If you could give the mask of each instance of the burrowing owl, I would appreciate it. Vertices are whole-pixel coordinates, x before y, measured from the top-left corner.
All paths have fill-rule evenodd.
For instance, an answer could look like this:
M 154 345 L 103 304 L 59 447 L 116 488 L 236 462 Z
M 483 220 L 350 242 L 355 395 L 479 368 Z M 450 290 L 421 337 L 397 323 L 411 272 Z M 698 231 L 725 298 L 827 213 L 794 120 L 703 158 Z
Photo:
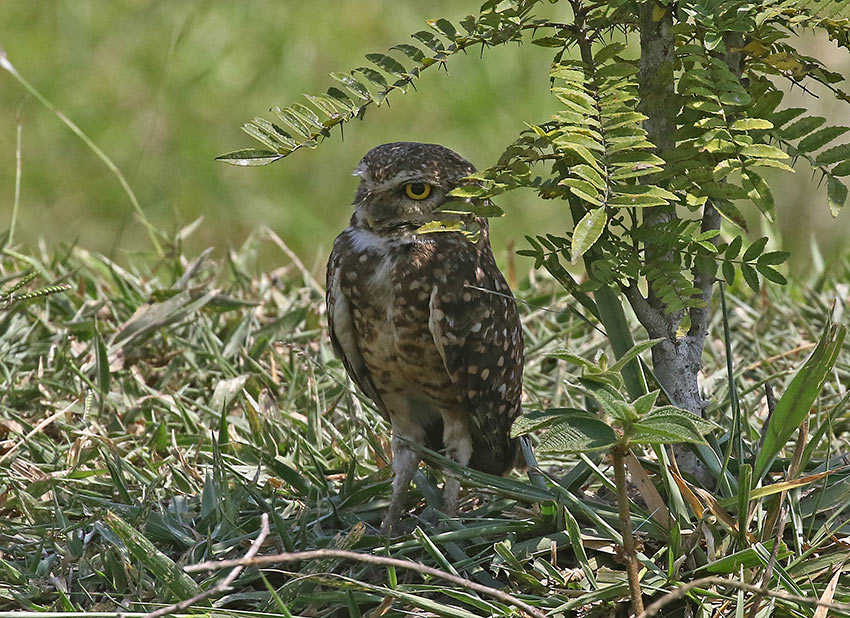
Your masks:
M 446 202 L 448 192 L 475 169 L 467 160 L 441 145 L 399 142 L 381 145 L 366 153 L 353 174 L 360 177 L 349 227 L 336 238 L 327 268 L 327 299 L 330 333 L 334 348 L 352 379 L 391 423 L 394 480 L 392 499 L 382 527 L 389 531 L 401 514 L 403 498 L 421 459 L 402 438 L 443 452 L 454 461 L 488 473 L 503 474 L 513 468 L 517 455 L 517 441 L 508 436 L 512 422 L 520 414 L 523 361 L 523 338 L 515 302 L 491 252 L 486 219 L 454 216 L 479 225 L 481 232 L 474 244 L 459 232 L 417 233 L 418 228 L 429 221 L 451 219 L 453 215 L 434 212 Z M 444 484 L 445 509 L 450 513 L 456 510 L 460 482 L 449 477 Z

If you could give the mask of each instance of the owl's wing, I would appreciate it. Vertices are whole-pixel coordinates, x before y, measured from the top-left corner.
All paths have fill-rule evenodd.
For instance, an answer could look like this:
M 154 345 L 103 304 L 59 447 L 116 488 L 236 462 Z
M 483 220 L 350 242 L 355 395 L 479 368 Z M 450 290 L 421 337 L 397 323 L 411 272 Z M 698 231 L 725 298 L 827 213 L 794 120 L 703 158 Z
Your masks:
M 386 416 L 385 407 L 377 391 L 370 373 L 365 363 L 358 343 L 358 339 L 351 313 L 351 307 L 348 299 L 343 292 L 339 281 L 341 256 L 336 243 L 327 265 L 326 298 L 328 321 L 331 342 L 335 353 L 342 361 L 347 373 L 355 383 L 378 407 Z
M 478 255 L 470 243 L 464 241 L 467 247 L 456 252 L 451 261 L 443 266 L 449 270 L 446 283 L 434 287 L 430 301 L 429 329 L 458 396 L 467 405 L 474 446 L 471 467 L 498 474 L 504 473 L 513 466 L 516 442 L 509 437 L 511 424 L 521 411 L 522 370 L 524 357 L 522 330 L 514 299 L 488 248 Z

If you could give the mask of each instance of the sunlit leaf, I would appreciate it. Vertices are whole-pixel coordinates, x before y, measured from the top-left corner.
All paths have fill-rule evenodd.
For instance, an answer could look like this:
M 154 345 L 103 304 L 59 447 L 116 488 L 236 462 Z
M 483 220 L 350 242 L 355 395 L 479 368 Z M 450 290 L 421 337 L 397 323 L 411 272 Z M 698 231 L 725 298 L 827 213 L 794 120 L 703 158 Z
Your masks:
M 285 155 L 272 151 L 247 148 L 220 155 L 215 159 L 236 166 L 256 166 L 267 165 L 276 161 L 284 157 Z
M 588 211 L 575 227 L 573 234 L 571 249 L 571 262 L 574 264 L 591 248 L 601 235 L 605 227 L 607 220 L 607 215 L 604 208 L 597 208 Z

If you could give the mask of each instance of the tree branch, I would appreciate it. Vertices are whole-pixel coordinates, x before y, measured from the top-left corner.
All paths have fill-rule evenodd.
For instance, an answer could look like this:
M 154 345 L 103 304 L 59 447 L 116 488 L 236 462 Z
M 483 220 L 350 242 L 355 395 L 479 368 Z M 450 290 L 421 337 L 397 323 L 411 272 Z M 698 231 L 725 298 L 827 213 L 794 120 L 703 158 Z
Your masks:
M 709 257 L 704 260 L 696 260 L 692 269 L 694 286 L 702 291 L 700 297 L 705 304 L 705 307 L 692 307 L 689 313 L 691 323 L 688 334 L 701 349 L 707 330 L 708 322 L 710 315 L 710 305 L 716 278 L 716 264 L 713 258 Z M 726 32 L 723 36 L 724 44 L 726 48 L 724 59 L 732 72 L 740 81 L 742 74 L 743 56 L 741 50 L 744 46 L 744 38 L 742 33 L 734 32 Z M 703 215 L 701 223 L 701 232 L 720 230 L 721 216 L 711 202 L 707 202 L 703 209 Z M 720 239 L 716 237 L 710 241 L 716 246 Z
M 232 560 L 210 561 L 184 567 L 186 572 L 223 569 L 234 567 L 257 566 L 286 562 L 330 558 L 356 561 L 381 566 L 388 566 L 413 570 L 421 574 L 426 574 L 486 595 L 522 610 L 535 618 L 547 618 L 544 612 L 505 592 L 416 562 L 337 549 L 319 549 L 300 552 L 291 552 Z
M 701 307 L 693 307 L 689 310 L 690 322 L 691 322 L 688 334 L 701 349 L 707 331 L 710 314 L 710 307 L 714 286 L 716 282 L 716 263 L 713 257 L 709 256 L 703 259 L 696 259 L 692 269 L 694 286 L 701 291 L 700 298 L 705 305 Z M 719 213 L 711 203 L 707 202 L 704 207 L 701 225 L 701 232 L 716 230 L 720 228 L 721 218 Z M 716 237 L 710 240 L 716 246 L 720 240 Z
M 667 337 L 669 332 L 668 323 L 664 318 L 663 313 L 649 304 L 646 298 L 643 297 L 635 282 L 631 280 L 629 286 L 621 288 L 623 292 L 633 309 L 638 319 L 647 331 L 651 338 L 662 337 Z
M 233 569 L 221 582 L 198 595 L 175 604 L 167 606 L 146 615 L 144 618 L 159 618 L 185 609 L 201 601 L 218 594 L 224 593 L 229 589 L 230 585 L 238 576 L 244 568 L 244 564 L 238 564 Z M 241 561 L 250 560 L 255 556 L 263 542 L 269 533 L 268 513 L 263 513 L 261 520 L 261 528 L 257 537 L 252 543 L 249 549 Z
M 717 576 L 709 576 L 694 580 L 668 593 L 648 606 L 643 613 L 639 614 L 636 618 L 650 618 L 658 613 L 663 607 L 684 597 L 693 590 L 707 586 L 726 586 L 769 597 L 789 602 L 802 604 L 808 606 L 815 606 L 844 611 L 850 611 L 850 604 L 824 601 L 819 599 L 794 595 L 732 580 L 728 580 Z

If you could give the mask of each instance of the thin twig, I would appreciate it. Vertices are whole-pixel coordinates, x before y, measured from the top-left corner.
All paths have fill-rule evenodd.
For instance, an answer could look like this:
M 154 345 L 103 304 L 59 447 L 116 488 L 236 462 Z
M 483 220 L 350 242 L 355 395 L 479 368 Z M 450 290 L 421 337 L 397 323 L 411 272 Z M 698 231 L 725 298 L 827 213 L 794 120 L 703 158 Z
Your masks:
M 43 95 L 19 73 L 9 60 L 4 49 L 0 46 L 0 67 L 8 72 L 29 92 L 43 105 L 49 110 L 88 146 L 91 151 L 101 160 L 117 179 L 127 195 L 140 221 L 146 229 L 152 244 L 157 253 L 161 257 L 165 255 L 157 238 L 157 230 L 148 220 L 134 192 L 121 171 L 108 155 L 93 142 L 72 120 L 59 110 Z
M 252 558 L 220 561 L 210 561 L 184 567 L 186 572 L 223 569 L 239 566 L 256 566 L 286 562 L 330 558 L 356 561 L 381 566 L 388 566 L 413 570 L 419 573 L 429 575 L 486 595 L 515 607 L 537 618 L 546 618 L 545 613 L 508 593 L 416 562 L 337 549 L 320 549 L 300 552 L 289 552 Z
M 770 597 L 789 602 L 798 603 L 810 606 L 817 606 L 844 611 L 850 611 L 850 604 L 823 601 L 819 599 L 794 595 L 778 591 L 773 591 L 753 585 L 733 580 L 729 580 L 716 576 L 709 576 L 694 580 L 668 593 L 648 606 L 645 611 L 640 614 L 635 618 L 650 618 L 658 613 L 663 607 L 684 597 L 692 590 L 709 586 L 727 586 L 745 591 Z
M 298 257 L 274 231 L 270 228 L 263 226 L 263 230 L 274 243 L 286 254 L 301 273 L 307 283 L 322 295 L 326 292 L 322 286 L 300 260 Z
M 795 354 L 799 352 L 803 352 L 815 347 L 818 344 L 815 342 L 803 344 L 794 348 L 755 362 L 743 369 L 742 374 L 754 370 L 760 366 L 769 364 L 773 362 Z
M 209 589 L 189 599 L 159 609 L 146 615 L 144 618 L 159 618 L 185 609 L 201 601 L 218 594 L 226 592 L 229 588 L 231 583 L 235 580 L 244 568 L 244 564 L 235 567 L 221 582 Z M 259 534 L 252 543 L 249 549 L 241 560 L 243 561 L 252 559 L 256 555 L 269 532 L 268 513 L 263 513 L 261 519 L 261 528 Z
M 787 509 L 783 507 L 784 498 L 787 492 L 781 492 L 778 501 L 779 516 L 776 525 L 772 551 L 767 565 L 762 575 L 761 582 L 761 588 L 766 589 L 772 578 L 778 555 L 779 549 L 784 531 L 787 514 Z M 755 618 L 758 612 L 763 595 L 757 592 L 752 606 L 748 614 L 748 618 Z
M 617 497 L 618 509 L 621 531 L 623 538 L 623 547 L 630 592 L 634 613 L 639 614 L 643 612 L 644 608 L 638 570 L 636 553 L 630 518 L 628 498 L 625 476 L 625 468 L 624 457 L 629 448 L 618 443 L 612 450 L 617 491 Z
M 20 201 L 21 182 L 22 172 L 22 134 L 21 105 L 18 106 L 16 121 L 17 121 L 16 142 L 16 169 L 14 195 L 12 214 L 9 231 L 8 244 L 13 246 L 14 235 L 19 207 Z
M 19 441 L 12 445 L 0 458 L 0 463 L 4 462 L 12 456 L 20 447 L 28 442 L 32 437 L 40 432 L 58 418 L 63 415 L 74 405 L 80 401 L 77 399 L 68 404 L 67 406 L 41 421 L 28 433 Z

